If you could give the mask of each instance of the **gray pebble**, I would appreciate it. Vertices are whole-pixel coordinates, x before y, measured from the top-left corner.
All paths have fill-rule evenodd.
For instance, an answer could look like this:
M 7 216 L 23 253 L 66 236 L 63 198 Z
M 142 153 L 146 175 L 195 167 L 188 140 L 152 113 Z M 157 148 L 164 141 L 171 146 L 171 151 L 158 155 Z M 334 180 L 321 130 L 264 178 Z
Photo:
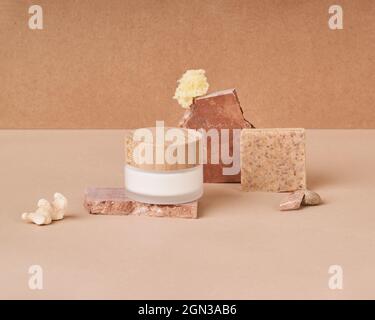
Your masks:
M 318 193 L 309 190 L 305 190 L 305 195 L 302 204 L 305 205 L 318 205 L 322 203 L 321 197 L 320 197 Z

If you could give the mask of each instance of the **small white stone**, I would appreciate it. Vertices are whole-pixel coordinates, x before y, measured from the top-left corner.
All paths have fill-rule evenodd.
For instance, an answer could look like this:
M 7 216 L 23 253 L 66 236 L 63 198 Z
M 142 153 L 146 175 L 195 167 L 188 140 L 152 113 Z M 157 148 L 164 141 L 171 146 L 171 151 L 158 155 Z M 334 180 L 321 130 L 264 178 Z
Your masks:
M 51 205 L 51 203 L 45 199 L 40 199 L 37 204 L 37 208 L 34 212 L 26 213 L 22 213 L 22 219 L 29 222 L 32 222 L 38 225 L 45 225 L 49 224 L 54 220 L 63 220 L 67 205 L 67 199 L 63 195 L 59 193 L 54 193 L 54 200 Z
M 53 209 L 51 214 L 52 218 L 52 220 L 60 220 L 64 218 L 65 213 L 67 206 L 68 203 L 66 198 L 60 193 L 55 193 L 54 196 L 54 200 L 52 203 L 52 205 Z

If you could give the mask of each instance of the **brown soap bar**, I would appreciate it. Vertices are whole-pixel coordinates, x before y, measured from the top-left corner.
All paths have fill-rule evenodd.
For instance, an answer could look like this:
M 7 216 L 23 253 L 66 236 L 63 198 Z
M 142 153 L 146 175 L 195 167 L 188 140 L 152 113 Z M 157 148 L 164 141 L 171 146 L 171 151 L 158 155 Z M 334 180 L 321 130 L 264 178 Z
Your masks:
M 229 89 L 216 92 L 207 95 L 195 98 L 193 104 L 185 113 L 184 117 L 180 123 L 181 127 L 193 129 L 203 129 L 207 132 L 211 129 L 217 129 L 220 137 L 220 129 L 229 129 L 229 136 L 228 143 L 224 146 L 224 139 L 219 139 L 219 145 L 211 145 L 211 139 L 207 140 L 207 164 L 204 165 L 204 182 L 209 183 L 236 182 L 240 182 L 240 169 L 236 174 L 224 175 L 223 168 L 228 167 L 232 167 L 232 164 L 224 164 L 221 160 L 221 147 L 225 147 L 229 150 L 229 156 L 232 156 L 239 165 L 240 156 L 239 151 L 239 134 L 234 136 L 233 129 L 252 128 L 253 126 L 244 118 L 242 109 L 235 89 Z M 220 156 L 219 163 L 211 163 L 211 152 L 215 152 Z M 237 144 L 234 150 L 233 143 Z M 233 150 L 237 151 L 233 155 Z
M 306 188 L 305 149 L 305 129 L 254 129 L 248 130 L 246 129 L 241 131 L 241 181 L 242 189 L 246 191 L 261 191 L 280 192 L 293 191 Z
M 90 214 L 117 215 L 140 215 L 160 217 L 196 218 L 197 218 L 197 208 L 198 206 L 197 201 L 178 205 L 155 205 L 138 202 L 130 199 L 125 196 L 125 190 L 122 188 L 97 188 L 93 187 L 85 189 L 84 202 L 84 207 L 88 210 Z

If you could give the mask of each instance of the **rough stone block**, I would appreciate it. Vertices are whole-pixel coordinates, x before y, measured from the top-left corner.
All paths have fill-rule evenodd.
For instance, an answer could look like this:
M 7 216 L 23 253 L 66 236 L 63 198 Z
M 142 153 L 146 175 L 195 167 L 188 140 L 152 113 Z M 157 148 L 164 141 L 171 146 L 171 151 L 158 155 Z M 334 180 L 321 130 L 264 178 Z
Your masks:
M 122 188 L 97 188 L 94 187 L 85 189 L 84 206 L 91 214 L 116 215 L 140 215 L 160 217 L 196 218 L 197 218 L 197 211 L 198 205 L 197 201 L 178 205 L 156 205 L 143 203 L 131 200 L 125 196 L 125 190 Z
M 224 164 L 221 158 L 220 148 L 228 148 L 224 150 L 229 150 L 229 155 L 239 164 L 240 157 L 239 150 L 239 134 L 236 136 L 233 129 L 252 128 L 253 126 L 244 118 L 242 109 L 235 89 L 228 89 L 195 98 L 191 107 L 186 111 L 184 116 L 179 125 L 184 128 L 199 129 L 203 129 L 207 132 L 211 129 L 217 129 L 220 135 L 220 129 L 228 129 L 229 137 L 227 144 L 221 136 L 217 145 L 213 145 L 212 139 L 207 139 L 207 164 L 204 165 L 204 182 L 209 183 L 236 182 L 240 182 L 240 174 L 239 169 L 236 174 L 227 175 L 223 173 L 223 168 L 228 167 L 232 167 L 232 164 Z M 211 152 L 218 153 L 220 158 L 219 163 L 212 163 Z M 237 146 L 234 148 L 234 143 Z

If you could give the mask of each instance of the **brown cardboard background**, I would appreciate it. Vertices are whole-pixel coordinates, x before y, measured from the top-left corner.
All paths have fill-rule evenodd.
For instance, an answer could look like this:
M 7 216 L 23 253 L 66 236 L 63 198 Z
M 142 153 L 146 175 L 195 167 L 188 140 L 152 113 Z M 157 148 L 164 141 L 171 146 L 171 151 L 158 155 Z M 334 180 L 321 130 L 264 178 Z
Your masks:
M 0 128 L 119 128 L 152 125 L 155 120 L 166 120 L 168 125 L 176 124 L 183 111 L 172 98 L 176 81 L 185 70 L 191 68 L 206 68 L 211 90 L 236 87 L 246 116 L 256 127 L 361 128 L 375 128 L 374 104 L 375 98 L 375 2 L 371 0 L 342 1 L 327 1 L 287 0 L 283 1 L 241 0 L 178 0 L 125 0 L 107 1 L 101 0 L 27 1 L 0 0 Z M 339 3 L 344 8 L 344 30 L 331 31 L 328 27 L 328 6 Z M 44 13 L 44 30 L 28 30 L 28 7 L 32 4 L 42 5 Z

